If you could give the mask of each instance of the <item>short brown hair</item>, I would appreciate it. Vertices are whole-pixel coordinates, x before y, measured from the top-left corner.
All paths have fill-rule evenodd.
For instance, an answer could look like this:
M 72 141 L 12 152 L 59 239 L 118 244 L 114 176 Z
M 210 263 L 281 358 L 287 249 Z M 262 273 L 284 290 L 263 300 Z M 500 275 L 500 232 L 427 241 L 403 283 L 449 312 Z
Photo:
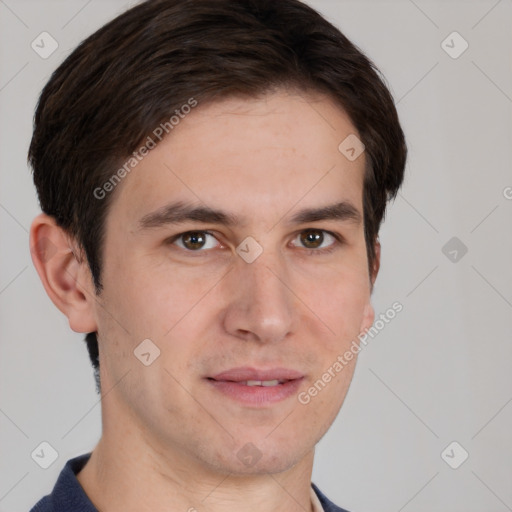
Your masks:
M 34 118 L 34 129 L 29 151 L 29 159 L 42 210 L 75 239 L 87 258 L 97 293 L 102 293 L 101 270 L 105 219 L 115 190 L 100 201 L 94 193 L 161 123 L 193 97 L 200 105 L 230 96 L 255 97 L 281 87 L 325 93 L 348 113 L 365 146 L 366 165 L 363 195 L 364 225 L 369 269 L 375 260 L 374 245 L 389 200 L 395 197 L 403 179 L 407 148 L 392 97 L 375 65 L 336 28 L 312 8 L 297 0 L 147 0 L 116 17 L 82 42 L 55 71 L 41 93 Z M 98 347 L 95 333 L 88 333 L 86 340 L 98 383 Z

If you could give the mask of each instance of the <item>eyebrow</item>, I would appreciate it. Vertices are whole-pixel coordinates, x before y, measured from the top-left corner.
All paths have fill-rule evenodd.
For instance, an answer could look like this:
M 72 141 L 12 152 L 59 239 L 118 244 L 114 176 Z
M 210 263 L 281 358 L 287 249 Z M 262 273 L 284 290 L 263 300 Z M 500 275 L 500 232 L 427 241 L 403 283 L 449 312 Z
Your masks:
M 157 228 L 169 225 L 184 223 L 188 221 L 194 222 L 218 224 L 230 227 L 246 224 L 246 219 L 238 217 L 234 214 L 218 209 L 176 201 L 168 204 L 154 211 L 143 216 L 138 223 L 139 229 Z M 297 212 L 289 219 L 288 224 L 297 224 L 329 220 L 343 221 L 358 224 L 362 222 L 362 216 L 359 210 L 349 201 L 340 201 L 342 202 L 315 208 L 306 208 Z

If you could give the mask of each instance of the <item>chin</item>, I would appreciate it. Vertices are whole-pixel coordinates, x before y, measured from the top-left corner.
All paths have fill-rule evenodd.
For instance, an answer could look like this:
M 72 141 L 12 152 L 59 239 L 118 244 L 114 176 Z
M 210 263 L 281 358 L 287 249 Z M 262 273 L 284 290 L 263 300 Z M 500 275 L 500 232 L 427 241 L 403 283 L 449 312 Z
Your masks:
M 232 474 L 241 476 L 250 475 L 279 474 L 290 469 L 300 462 L 314 447 L 310 440 L 303 442 L 302 447 L 296 437 L 288 436 L 287 439 L 275 439 L 269 438 L 253 442 L 248 440 L 239 442 L 232 454 L 234 455 L 227 459 L 222 459 L 217 461 L 224 470 Z

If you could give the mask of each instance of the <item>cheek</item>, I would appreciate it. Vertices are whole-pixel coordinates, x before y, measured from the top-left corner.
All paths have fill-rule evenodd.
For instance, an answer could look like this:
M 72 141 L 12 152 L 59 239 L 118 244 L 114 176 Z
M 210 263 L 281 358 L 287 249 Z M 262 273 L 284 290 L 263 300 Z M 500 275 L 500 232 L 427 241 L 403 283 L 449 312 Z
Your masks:
M 157 268 L 148 268 L 128 260 L 112 269 L 109 282 L 105 284 L 108 289 L 109 303 L 116 306 L 112 313 L 117 315 L 116 319 L 129 331 L 131 338 L 151 338 L 160 339 L 166 336 L 180 320 L 190 312 L 192 304 L 198 301 L 204 291 L 200 288 L 205 288 L 204 284 L 198 289 L 192 282 L 184 288 L 183 279 L 174 272 L 164 274 Z
M 310 307 L 314 317 L 322 322 L 336 344 L 342 339 L 359 334 L 359 329 L 364 315 L 365 307 L 370 301 L 370 293 L 369 284 L 366 273 L 346 271 L 339 271 L 335 273 L 327 273 L 321 278 L 315 280 L 309 279 L 303 283 L 304 297 L 308 297 L 306 303 Z

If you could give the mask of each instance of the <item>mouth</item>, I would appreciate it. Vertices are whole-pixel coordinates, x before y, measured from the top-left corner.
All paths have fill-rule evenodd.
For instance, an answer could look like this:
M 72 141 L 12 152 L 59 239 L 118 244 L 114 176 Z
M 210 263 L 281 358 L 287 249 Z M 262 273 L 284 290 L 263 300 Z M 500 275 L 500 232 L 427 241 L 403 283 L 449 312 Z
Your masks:
M 284 368 L 276 368 L 265 370 L 259 370 L 248 367 L 241 367 L 228 370 L 206 379 L 214 390 L 231 399 L 248 406 L 267 406 L 282 401 L 295 395 L 304 377 L 302 373 L 295 370 Z
M 287 380 L 279 380 L 276 379 L 272 380 L 265 380 L 263 381 L 259 380 L 237 381 L 226 381 L 229 382 L 235 382 L 238 384 L 248 386 L 254 386 L 273 387 L 286 382 L 290 382 Z

